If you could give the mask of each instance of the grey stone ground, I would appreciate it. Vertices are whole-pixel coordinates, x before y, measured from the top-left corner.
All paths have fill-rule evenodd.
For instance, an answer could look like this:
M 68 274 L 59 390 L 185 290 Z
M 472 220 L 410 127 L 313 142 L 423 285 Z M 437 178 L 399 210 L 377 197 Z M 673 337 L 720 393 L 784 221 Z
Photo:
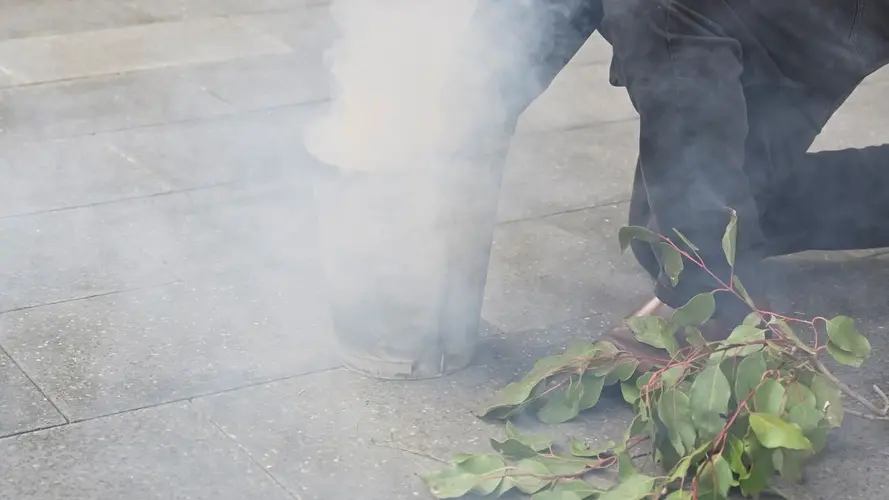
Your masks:
M 398 448 L 442 456 L 461 450 L 482 448 L 497 429 L 470 416 L 467 410 L 545 353 L 557 351 L 569 338 L 592 337 L 645 294 L 648 284 L 632 261 L 618 255 L 614 234 L 624 221 L 637 131 L 636 116 L 622 92 L 606 85 L 608 48 L 595 39 L 525 117 L 509 158 L 485 307 L 484 339 L 474 366 L 452 377 L 421 383 L 382 383 L 340 370 L 329 346 L 330 330 L 318 284 L 307 170 L 312 165 L 301 145 L 301 130 L 328 94 L 320 53 L 331 37 L 326 5 L 308 0 L 68 0 L 3 0 L 0 9 L 0 401 L 0 498 L 13 500 L 212 499 L 394 499 L 427 497 L 415 474 L 436 464 Z M 782 310 L 850 314 L 862 320 L 878 353 L 865 369 L 848 376 L 855 387 L 888 382 L 889 259 L 874 252 L 802 255 L 780 262 L 775 300 Z M 887 498 L 889 434 L 885 425 L 852 420 L 830 443 L 830 454 L 813 466 L 799 498 L 844 499 Z M 819 149 L 880 143 L 889 139 L 886 75 L 878 73 L 859 89 L 818 141 Z M 619 437 L 627 412 L 614 402 L 563 429 L 601 439 Z

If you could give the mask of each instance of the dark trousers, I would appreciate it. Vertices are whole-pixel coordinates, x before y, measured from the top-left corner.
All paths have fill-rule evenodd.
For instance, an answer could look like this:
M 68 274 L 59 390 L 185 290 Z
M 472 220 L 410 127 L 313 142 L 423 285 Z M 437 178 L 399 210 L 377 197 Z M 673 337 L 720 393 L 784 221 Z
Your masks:
M 674 228 L 694 242 L 713 271 L 727 281 L 730 271 L 723 256 L 721 240 L 731 209 L 739 215 L 736 272 L 754 294 L 761 289 L 757 264 L 766 257 L 812 250 L 833 250 L 889 247 L 889 145 L 812 153 L 806 152 L 828 119 L 866 75 L 884 65 L 889 54 L 889 8 L 887 0 L 836 1 L 825 0 L 481 0 L 469 33 L 488 33 L 488 43 L 499 44 L 509 57 L 497 59 L 496 48 L 486 48 L 490 61 L 501 61 L 486 81 L 487 98 L 503 109 L 509 134 L 518 116 L 546 87 L 596 29 L 613 45 L 612 83 L 626 88 L 640 118 L 640 147 L 628 222 L 675 238 Z M 710 275 L 687 264 L 679 285 L 673 288 L 661 273 L 657 255 L 648 244 L 633 244 L 634 255 L 656 280 L 656 295 L 671 306 L 679 306 L 695 295 L 718 287 Z M 742 314 L 728 302 L 719 301 L 720 315 Z

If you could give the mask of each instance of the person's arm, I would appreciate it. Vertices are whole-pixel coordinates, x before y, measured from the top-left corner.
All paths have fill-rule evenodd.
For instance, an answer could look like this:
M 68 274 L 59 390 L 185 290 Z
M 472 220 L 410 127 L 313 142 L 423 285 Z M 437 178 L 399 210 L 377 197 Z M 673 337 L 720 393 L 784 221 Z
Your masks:
M 520 114 L 541 94 L 547 89 L 553 80 L 602 23 L 602 0 L 479 0 L 468 28 L 461 38 L 461 55 L 452 71 L 456 93 L 455 102 L 465 101 L 468 93 L 474 93 L 479 106 L 467 110 L 482 128 L 496 120 L 510 135 Z
M 740 277 L 752 280 L 755 273 L 747 271 L 758 263 L 764 244 L 756 206 L 744 168 L 747 131 L 746 101 L 742 81 L 741 45 L 710 19 L 725 7 L 721 0 L 689 0 L 666 3 L 647 0 L 605 0 L 604 34 L 612 43 L 621 78 L 640 117 L 640 143 L 639 160 L 641 174 L 652 215 L 649 227 L 677 241 L 674 229 L 679 230 L 698 247 L 704 260 L 722 280 L 729 281 L 729 268 L 723 255 L 721 240 L 732 209 L 738 214 L 737 270 Z M 662 273 L 658 281 L 657 296 L 673 307 L 681 306 L 694 295 L 720 287 L 706 272 L 687 263 L 678 285 L 674 288 Z M 721 304 L 736 304 L 738 300 L 725 297 Z

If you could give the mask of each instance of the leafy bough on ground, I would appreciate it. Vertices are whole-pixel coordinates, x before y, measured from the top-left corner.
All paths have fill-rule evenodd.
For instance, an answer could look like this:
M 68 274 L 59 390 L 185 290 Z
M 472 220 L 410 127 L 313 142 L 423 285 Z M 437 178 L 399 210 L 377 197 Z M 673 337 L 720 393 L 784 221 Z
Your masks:
M 497 392 L 492 401 L 476 412 L 479 417 L 507 420 L 505 440 L 491 440 L 493 453 L 456 455 L 448 467 L 422 476 L 436 498 L 458 498 L 469 494 L 498 497 L 514 489 L 537 500 L 689 500 L 722 500 L 734 489 L 751 498 L 767 491 L 776 473 L 787 479 L 800 481 L 805 463 L 824 448 L 829 431 L 842 425 L 845 412 L 876 420 L 889 420 L 889 398 L 876 386 L 879 407 L 838 380 L 820 360 L 825 352 L 841 364 L 857 367 L 871 354 L 870 344 L 849 317 L 797 319 L 758 309 L 734 273 L 737 220 L 733 212 L 721 244 L 732 271 L 728 284 L 712 274 L 695 246 L 677 231 L 681 246 L 671 239 L 640 227 L 622 227 L 619 236 L 622 252 L 636 238 L 659 248 L 665 272 L 676 285 L 686 261 L 711 273 L 719 288 L 694 297 L 669 318 L 649 317 L 628 318 L 627 324 L 639 341 L 664 350 L 665 357 L 640 359 L 606 341 L 573 343 L 561 354 L 540 359 L 526 376 Z M 543 423 L 556 424 L 568 421 L 597 405 L 604 388 L 618 385 L 624 400 L 633 406 L 636 414 L 620 443 L 594 450 L 572 439 L 564 450 L 544 437 L 523 435 L 508 420 L 517 414 L 531 412 Z M 716 293 L 728 293 L 749 305 L 751 313 L 724 341 L 708 342 L 698 328 L 714 315 Z M 620 481 L 603 485 L 594 472 L 617 466 Z M 662 475 L 643 474 L 636 461 L 642 456 L 655 461 Z M 863 404 L 868 413 L 844 410 L 843 394 Z M 806 343 L 793 331 L 796 326 L 810 329 L 814 341 Z M 640 362 L 654 366 L 646 371 L 639 370 Z

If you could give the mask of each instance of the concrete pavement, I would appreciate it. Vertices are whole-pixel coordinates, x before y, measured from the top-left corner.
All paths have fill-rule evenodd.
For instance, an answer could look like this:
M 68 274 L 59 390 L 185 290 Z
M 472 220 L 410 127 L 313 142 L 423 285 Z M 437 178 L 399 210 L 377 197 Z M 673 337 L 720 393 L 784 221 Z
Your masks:
M 618 255 L 615 233 L 624 222 L 638 136 L 638 120 L 624 93 L 607 85 L 608 47 L 595 38 L 525 116 L 510 154 L 484 307 L 483 341 L 474 365 L 455 376 L 426 382 L 383 383 L 340 370 L 330 347 L 330 328 L 319 286 L 308 173 L 312 165 L 300 137 L 310 118 L 322 110 L 329 90 L 320 54 L 333 37 L 326 4 L 309 0 L 69 0 L 6 0 L 0 3 L 0 373 L 0 498 L 20 500 L 223 499 L 387 500 L 428 497 L 416 474 L 437 465 L 426 457 L 484 448 L 499 429 L 472 418 L 467 409 L 569 339 L 595 336 L 648 291 L 648 282 L 629 257 Z M 874 251 L 796 256 L 777 263 L 776 305 L 786 311 L 852 315 L 860 320 L 877 353 L 862 369 L 847 374 L 857 388 L 889 381 L 889 340 L 886 336 L 889 257 Z M 832 438 L 828 454 L 812 467 L 801 495 L 826 499 L 884 498 L 889 484 L 889 438 L 884 424 L 852 420 Z M 889 142 L 889 81 L 881 71 L 858 89 L 815 146 L 826 149 Z M 619 437 L 628 413 L 618 402 L 610 402 L 557 431 L 605 440 Z

